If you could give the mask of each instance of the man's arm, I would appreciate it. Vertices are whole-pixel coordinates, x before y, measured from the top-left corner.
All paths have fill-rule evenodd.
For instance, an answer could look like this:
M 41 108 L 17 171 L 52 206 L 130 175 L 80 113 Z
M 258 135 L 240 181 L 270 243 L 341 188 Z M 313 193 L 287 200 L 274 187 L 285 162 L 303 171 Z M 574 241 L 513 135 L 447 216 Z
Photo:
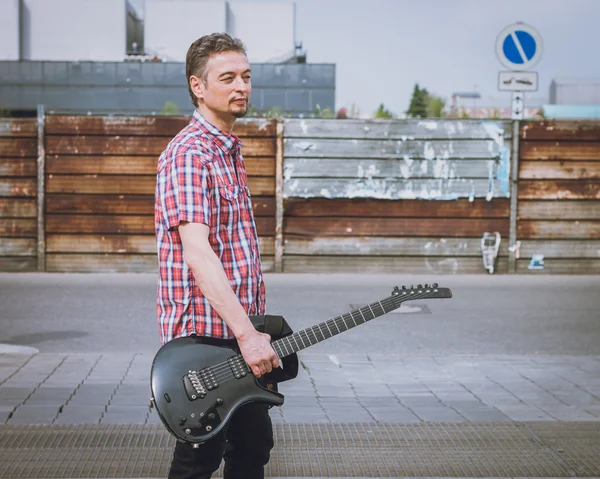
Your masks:
M 193 272 L 196 282 L 204 295 L 212 306 L 229 327 L 235 336 L 243 356 L 255 376 L 259 377 L 279 366 L 279 361 L 270 343 L 270 336 L 259 332 L 255 329 L 231 287 L 221 262 L 211 247 L 208 239 L 209 235 L 209 227 L 201 223 L 192 223 L 182 222 L 179 226 L 179 233 L 183 246 L 184 260 Z

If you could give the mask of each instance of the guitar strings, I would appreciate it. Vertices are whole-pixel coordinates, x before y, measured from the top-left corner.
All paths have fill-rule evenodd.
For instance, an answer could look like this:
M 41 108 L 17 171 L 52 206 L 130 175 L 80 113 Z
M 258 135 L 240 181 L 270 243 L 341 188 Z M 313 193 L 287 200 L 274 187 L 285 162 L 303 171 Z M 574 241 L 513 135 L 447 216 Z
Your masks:
M 318 327 L 324 339 L 329 339 L 323 332 L 323 327 L 331 332 L 327 325 L 331 320 L 336 327 L 339 333 L 333 333 L 332 337 L 352 328 L 340 329 L 339 324 L 344 325 L 347 323 L 343 316 L 349 316 L 355 322 L 356 326 L 368 321 L 363 321 L 363 323 L 356 323 L 356 320 L 352 314 L 363 309 L 362 308 L 338 316 L 326 321 L 287 336 L 275 341 L 280 341 L 285 339 L 291 343 L 291 338 L 295 334 L 305 348 L 301 348 L 297 338 L 293 338 L 300 350 L 306 348 L 314 344 L 308 334 L 310 329 L 319 343 L 318 338 L 314 329 Z M 215 379 L 220 383 L 222 383 L 235 378 L 229 364 L 226 360 L 225 362 L 217 363 L 214 367 L 202 368 L 211 370 Z M 394 305 L 398 300 L 398 296 L 391 296 L 378 302 L 384 310 L 382 314 L 373 317 L 372 319 L 387 313 L 398 307 L 386 311 L 382 306 Z M 411 294 L 404 298 L 400 298 L 401 303 L 405 302 L 409 300 L 419 299 L 428 295 L 428 292 Z M 302 334 L 308 343 L 308 346 L 304 342 Z M 245 368 L 249 369 L 247 363 Z M 250 370 L 248 374 L 253 374 Z
M 211 369 L 215 378 L 219 383 L 221 383 L 235 378 L 228 363 L 226 362 L 218 363 L 214 366 L 206 369 Z M 297 335 L 305 348 L 300 348 L 301 350 L 317 343 L 312 343 L 307 330 L 316 328 L 317 327 L 325 326 L 327 322 L 332 320 L 328 320 L 312 327 L 294 333 L 293 334 L 280 339 L 286 339 L 289 341 L 291 336 Z M 356 324 L 356 321 L 354 317 L 351 313 L 356 311 L 345 313 L 343 315 L 332 318 L 333 322 L 338 330 L 342 332 L 352 328 L 347 328 L 343 330 L 339 330 L 339 324 L 344 325 L 346 320 L 344 318 L 345 315 L 349 315 Z M 406 296 L 401 302 L 409 300 L 419 299 L 429 294 L 426 292 Z M 392 304 L 398 300 L 396 296 L 391 296 L 379 302 L 383 306 L 384 302 L 386 306 L 390 303 Z M 306 346 L 302 337 L 303 333 L 310 346 Z M 394 308 L 370 319 L 373 319 L 397 308 Z M 293 339 L 298 347 L 300 347 L 297 339 Z M 250 368 L 246 365 L 248 369 Z

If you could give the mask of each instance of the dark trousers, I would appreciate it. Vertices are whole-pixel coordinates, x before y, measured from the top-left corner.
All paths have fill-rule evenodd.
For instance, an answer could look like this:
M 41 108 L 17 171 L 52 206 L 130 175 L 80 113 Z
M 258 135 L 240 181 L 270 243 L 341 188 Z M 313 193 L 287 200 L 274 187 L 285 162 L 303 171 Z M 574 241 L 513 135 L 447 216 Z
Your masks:
M 222 431 L 205 443 L 194 449 L 191 445 L 177 441 L 168 478 L 173 479 L 209 479 L 214 472 L 218 469 L 223 458 L 225 459 L 224 474 L 224 479 L 264 479 L 264 466 L 269 462 L 270 452 L 274 445 L 272 423 L 268 413 L 268 405 L 256 403 L 248 403 L 237 410 Z

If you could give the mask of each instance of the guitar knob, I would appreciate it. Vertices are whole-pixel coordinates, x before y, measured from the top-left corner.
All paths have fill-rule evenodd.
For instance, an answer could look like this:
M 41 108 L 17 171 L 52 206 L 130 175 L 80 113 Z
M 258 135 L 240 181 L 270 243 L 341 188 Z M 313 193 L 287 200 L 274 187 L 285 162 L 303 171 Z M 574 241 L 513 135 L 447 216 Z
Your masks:
M 213 421 L 216 417 L 214 413 L 210 413 L 208 416 L 208 420 L 211 421 Z
M 179 421 L 179 425 L 182 426 L 187 422 L 187 419 L 184 417 L 180 417 Z

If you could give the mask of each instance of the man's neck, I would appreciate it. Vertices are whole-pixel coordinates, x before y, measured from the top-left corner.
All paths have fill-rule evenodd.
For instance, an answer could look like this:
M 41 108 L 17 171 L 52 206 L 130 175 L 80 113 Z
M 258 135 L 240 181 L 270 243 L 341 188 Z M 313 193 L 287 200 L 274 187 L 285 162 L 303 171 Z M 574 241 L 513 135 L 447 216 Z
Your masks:
M 222 118 L 216 115 L 210 110 L 200 105 L 197 109 L 200 114 L 210 123 L 217 127 L 221 131 L 229 135 L 231 134 L 236 120 L 233 116 L 231 120 Z

